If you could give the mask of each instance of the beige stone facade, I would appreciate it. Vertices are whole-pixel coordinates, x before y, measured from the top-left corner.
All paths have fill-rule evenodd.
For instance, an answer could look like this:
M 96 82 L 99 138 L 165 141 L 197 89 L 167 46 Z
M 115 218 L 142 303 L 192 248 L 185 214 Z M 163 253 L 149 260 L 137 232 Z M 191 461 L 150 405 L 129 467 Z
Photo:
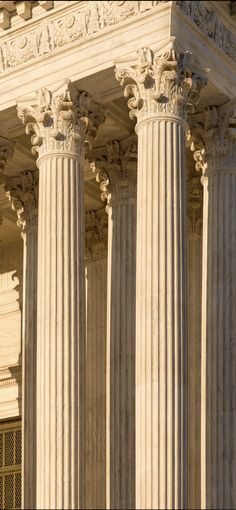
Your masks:
M 56 1 L 0 1 L 0 508 L 49 509 L 213 509 L 236 508 L 236 98 L 236 1 Z

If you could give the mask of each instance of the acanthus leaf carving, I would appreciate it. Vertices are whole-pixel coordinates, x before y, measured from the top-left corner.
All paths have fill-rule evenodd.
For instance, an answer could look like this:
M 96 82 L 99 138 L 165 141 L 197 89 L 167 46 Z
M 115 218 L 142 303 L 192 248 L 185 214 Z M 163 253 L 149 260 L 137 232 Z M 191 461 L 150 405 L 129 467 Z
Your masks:
M 2 176 L 4 172 L 7 161 L 13 157 L 14 149 L 14 142 L 12 142 L 6 138 L 4 137 L 0 137 L 0 176 Z
M 108 225 L 108 218 L 104 208 L 103 210 L 95 211 L 93 210 L 85 212 L 85 256 L 87 261 L 92 260 L 96 260 L 106 258 L 107 254 Z
M 19 118 L 20 118 L 25 126 L 26 133 L 31 135 L 32 149 L 32 153 L 41 156 L 50 152 L 60 151 L 73 153 L 77 155 L 84 155 L 85 145 L 91 146 L 91 144 L 96 138 L 99 122 L 104 121 L 104 116 L 101 111 L 93 112 L 90 111 L 90 96 L 86 91 L 79 92 L 69 80 L 66 80 L 65 84 L 60 90 L 53 93 L 47 89 L 43 88 L 37 91 L 35 101 L 31 104 L 19 104 L 17 108 Z
M 12 209 L 16 212 L 17 218 L 17 224 L 22 230 L 24 232 L 29 228 L 33 226 L 37 226 L 38 216 L 38 170 L 27 170 L 22 172 L 17 177 L 5 177 L 5 187 L 6 195 L 11 203 Z
M 210 107 L 198 114 L 192 116 L 190 120 L 190 147 L 193 153 L 193 157 L 196 163 L 195 166 L 197 171 L 201 171 L 203 175 L 207 175 L 221 171 L 232 173 L 236 171 L 236 117 L 235 119 L 236 108 L 233 101 L 221 107 Z
M 187 197 L 187 208 L 188 230 L 188 235 L 194 235 L 201 236 L 202 232 L 202 220 L 203 194 L 203 190 L 201 182 L 199 175 L 191 177 L 189 180 L 187 188 L 188 192 Z
M 127 200 L 136 200 L 137 165 L 137 137 L 134 135 L 123 141 L 112 140 L 106 144 L 106 148 L 105 155 L 96 158 L 95 169 L 97 182 L 99 182 L 101 191 L 101 200 L 106 201 L 109 207 Z
M 194 111 L 194 105 L 198 103 L 202 88 L 206 85 L 207 81 L 205 77 L 193 71 L 193 60 L 191 52 L 182 53 L 178 55 L 173 47 L 174 43 L 170 40 L 170 47 L 161 56 L 155 56 L 150 48 L 142 48 L 136 52 L 138 61 L 137 65 L 133 67 L 117 66 L 116 71 L 116 77 L 122 86 L 129 81 L 124 90 L 125 97 L 133 96 L 128 101 L 128 106 L 131 110 L 130 115 L 132 119 L 136 117 L 139 122 L 146 117 L 160 113 L 179 116 L 185 120 L 188 112 Z

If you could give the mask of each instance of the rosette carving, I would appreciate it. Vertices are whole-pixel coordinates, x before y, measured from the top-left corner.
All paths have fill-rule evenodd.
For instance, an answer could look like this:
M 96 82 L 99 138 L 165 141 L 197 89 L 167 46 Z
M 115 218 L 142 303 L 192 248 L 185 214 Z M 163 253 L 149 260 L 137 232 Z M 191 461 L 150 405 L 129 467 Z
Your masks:
M 17 218 L 17 225 L 25 232 L 28 227 L 35 226 L 37 225 L 38 217 L 38 170 L 26 170 L 16 177 L 10 177 L 5 179 L 5 188 L 6 194 L 11 203 L 12 209 L 16 212 Z
M 36 98 L 33 104 L 19 104 L 17 108 L 19 118 L 20 118 L 25 126 L 26 133 L 31 135 L 32 153 L 41 156 L 46 153 L 59 151 L 81 154 L 86 147 L 90 147 L 92 142 L 95 140 L 99 123 L 104 120 L 104 114 L 98 109 L 94 112 L 90 112 L 90 95 L 86 92 L 79 92 L 68 79 L 62 88 L 53 93 L 45 88 L 40 89 L 36 94 Z
M 108 205 L 113 205 L 128 199 L 136 199 L 137 164 L 137 136 L 133 136 L 121 143 L 116 140 L 108 142 L 106 146 L 106 154 L 103 156 L 96 159 L 95 171 L 97 172 L 96 177 L 97 182 L 99 182 L 101 191 L 101 199 L 107 202 Z
M 192 112 L 195 104 L 199 101 L 201 90 L 207 83 L 206 78 L 199 74 L 193 72 L 193 61 L 192 54 L 188 52 L 182 53 L 178 55 L 172 45 L 166 52 L 159 56 L 155 56 L 153 52 L 150 48 L 143 48 L 137 51 L 138 64 L 133 67 L 117 67 L 116 72 L 116 77 L 122 86 L 129 81 L 124 90 L 125 97 L 133 96 L 128 101 L 128 106 L 130 109 L 130 118 L 135 118 L 139 121 L 146 117 L 160 113 L 180 116 L 181 118 L 185 119 L 188 112 Z

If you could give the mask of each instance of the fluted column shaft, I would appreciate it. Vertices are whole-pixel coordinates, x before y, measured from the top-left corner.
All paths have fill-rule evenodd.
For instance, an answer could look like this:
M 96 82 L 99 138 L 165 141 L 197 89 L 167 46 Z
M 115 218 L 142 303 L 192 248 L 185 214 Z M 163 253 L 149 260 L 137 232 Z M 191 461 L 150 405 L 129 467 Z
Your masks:
M 106 369 L 106 325 L 107 295 L 107 216 L 105 210 L 101 218 L 91 210 L 86 215 L 86 234 L 85 238 L 86 244 L 86 324 L 85 389 L 85 420 L 86 424 L 85 447 L 85 509 L 97 509 L 106 508 Z
M 107 155 L 103 159 L 104 170 L 100 171 L 97 176 L 102 192 L 101 198 L 107 201 L 106 210 L 108 214 L 108 253 L 107 296 L 107 397 L 106 418 L 107 422 L 106 439 L 107 495 L 106 509 L 130 509 L 135 508 L 135 299 L 136 277 L 136 209 L 137 189 L 136 185 L 137 173 L 137 138 L 134 134 L 120 143 L 115 140 L 107 143 Z
M 188 509 L 200 509 L 201 479 L 201 302 L 202 280 L 202 236 L 201 231 L 197 232 L 188 232 L 188 325 Z
M 32 152 L 38 155 L 37 164 L 39 171 L 38 244 L 37 362 L 37 471 L 36 475 L 37 491 L 37 509 L 73 509 L 84 508 L 84 406 L 85 294 L 84 241 L 83 171 L 85 142 L 91 142 L 96 136 L 98 121 L 98 115 L 89 111 L 89 97 L 87 93 L 79 91 L 67 80 L 62 86 L 53 91 L 42 89 L 37 92 L 33 102 L 23 102 L 18 105 L 18 115 L 26 126 L 26 133 L 31 134 Z
M 85 456 L 86 460 L 85 483 L 85 489 L 86 493 L 85 502 L 85 508 L 90 509 L 95 509 L 106 508 L 106 305 L 107 283 L 107 259 L 90 262 L 86 264 L 87 300 L 87 309 L 86 360 L 86 412 L 85 416 L 86 420 L 86 449 Z
M 128 101 L 131 118 L 137 117 L 138 153 L 137 228 L 136 313 L 136 508 L 167 509 L 187 508 L 187 432 L 186 423 L 187 415 L 186 382 L 187 344 L 186 264 L 187 254 L 185 219 L 186 214 L 185 136 L 187 109 L 199 100 L 201 90 L 207 81 L 194 73 L 191 53 L 178 54 L 171 40 L 161 55 L 155 55 L 150 48 L 143 48 L 137 51 L 137 65 L 133 67 L 117 64 L 116 77 L 123 84 L 129 80 L 124 91 L 125 96 L 132 96 Z
M 24 171 L 16 177 L 9 178 L 5 177 L 5 191 L 17 216 L 17 224 L 22 230 L 22 236 L 24 244 L 23 255 L 23 299 L 22 322 L 22 508 L 36 509 L 36 448 L 37 440 L 36 436 L 37 422 L 36 406 L 37 346 L 37 259 L 38 237 L 38 171 L 35 169 Z
M 203 245 L 202 276 L 202 296 L 201 397 L 201 509 L 236 508 L 236 409 L 235 390 L 236 352 L 235 348 L 236 328 L 235 302 L 236 296 L 235 261 L 236 239 L 235 213 L 236 201 L 236 158 L 235 123 L 231 121 L 235 114 L 235 101 L 232 100 L 220 107 L 212 107 L 199 114 L 193 115 L 192 124 L 192 147 L 197 170 L 202 170 L 203 198 Z
M 203 286 L 202 309 L 203 316 L 202 333 L 202 480 L 202 508 L 212 509 L 221 508 L 235 508 L 236 504 L 236 385 L 235 377 L 236 369 L 236 316 L 235 312 L 236 292 L 236 262 L 235 258 L 236 246 L 236 226 L 235 221 L 236 199 L 236 164 L 235 169 L 228 172 L 223 168 L 219 171 L 209 173 L 203 178 L 204 194 L 203 242 Z
M 82 481 L 83 444 L 81 437 L 83 432 L 84 350 L 84 241 L 83 178 L 82 165 L 78 158 L 63 154 L 45 156 L 38 161 L 39 171 L 39 216 L 38 289 L 38 341 L 37 364 L 37 408 L 38 422 L 37 445 L 37 508 L 79 508 L 81 503 L 80 485 Z
M 37 259 L 38 237 L 38 229 L 36 225 L 31 226 L 29 225 L 26 232 L 22 234 L 24 244 L 23 273 L 23 303 L 22 326 L 22 386 L 23 390 L 22 395 L 22 434 L 23 438 L 22 447 L 22 471 L 23 475 L 22 496 L 22 507 L 27 508 L 36 509 L 36 447 L 37 443 L 36 434 L 37 423 L 36 410 L 36 378 L 37 370 L 36 366 L 37 362 Z
M 107 207 L 108 215 L 108 288 L 107 311 L 107 428 L 107 508 L 116 509 L 135 508 L 135 279 L 136 237 L 136 196 L 132 199 L 125 199 L 119 203 L 115 203 Z
M 176 118 L 167 118 L 163 117 L 146 121 L 137 126 L 138 140 L 137 248 L 137 266 L 136 357 L 136 388 L 137 394 L 136 409 L 136 508 L 181 508 L 186 506 L 186 345 L 187 338 L 186 277 L 185 183 L 185 132 L 183 124 Z

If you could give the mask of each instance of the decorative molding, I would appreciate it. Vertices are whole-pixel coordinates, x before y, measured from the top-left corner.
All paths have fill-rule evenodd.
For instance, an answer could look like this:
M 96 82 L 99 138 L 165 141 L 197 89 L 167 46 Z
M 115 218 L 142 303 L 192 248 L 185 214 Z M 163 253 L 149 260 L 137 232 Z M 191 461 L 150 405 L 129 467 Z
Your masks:
M 43 88 L 36 92 L 36 96 L 34 100 L 19 103 L 17 109 L 18 115 L 25 126 L 26 133 L 31 135 L 32 153 L 39 156 L 46 155 L 52 152 L 67 152 L 76 154 L 78 156 L 86 146 L 90 149 L 92 143 L 96 137 L 99 124 L 104 121 L 104 115 L 99 108 L 92 112 L 90 110 L 90 95 L 86 92 L 79 92 L 69 80 L 66 80 L 63 86 L 52 93 L 49 89 Z
M 116 70 L 116 77 L 122 86 L 129 81 L 124 90 L 124 97 L 133 96 L 128 101 L 128 105 L 131 119 L 137 118 L 138 122 L 151 116 L 157 114 L 176 115 L 185 120 L 188 112 L 194 111 L 194 105 L 198 103 L 200 96 L 200 92 L 207 82 L 206 78 L 199 74 L 193 72 L 193 58 L 190 52 L 182 53 L 178 55 L 174 48 L 174 42 L 171 38 L 168 49 L 161 56 L 155 56 L 153 52 L 150 48 L 142 48 L 137 51 L 138 64 L 133 67 L 126 67 L 121 64 L 117 65 Z
M 107 257 L 107 250 L 108 228 L 108 218 L 104 208 L 103 210 L 95 211 L 91 210 L 85 212 L 85 258 L 87 262 L 90 261 L 99 260 L 103 259 Z
M 137 164 L 137 138 L 135 135 L 130 137 L 126 141 L 118 142 L 117 140 L 111 141 L 106 144 L 106 155 L 96 159 L 96 163 L 95 167 L 97 172 L 96 177 L 97 182 L 99 182 L 101 191 L 101 200 L 106 201 L 108 206 L 120 205 L 123 201 L 132 200 L 136 200 Z
M 192 116 L 190 120 L 190 130 L 189 135 L 190 147 L 193 153 L 193 157 L 196 163 L 195 166 L 197 171 L 201 171 L 203 175 L 216 174 L 223 172 L 230 174 L 236 173 L 236 106 L 232 100 L 227 104 L 220 107 L 209 107 L 203 112 Z
M 5 187 L 6 195 L 11 203 L 13 211 L 16 211 L 17 217 L 17 224 L 22 230 L 24 232 L 29 228 L 33 226 L 37 226 L 38 216 L 38 170 L 26 170 L 16 177 L 6 178 L 5 183 Z
M 67 15 L 61 15 L 58 19 L 50 21 L 44 24 L 40 23 L 36 28 L 31 30 L 23 35 L 14 37 L 10 40 L 1 42 L 0 47 L 0 73 L 13 69 L 21 64 L 28 62 L 48 53 L 77 41 L 83 41 L 96 34 L 104 31 L 114 25 L 121 23 L 130 17 L 142 14 L 142 13 L 155 7 L 159 4 L 163 4 L 166 0 L 138 1 L 127 1 L 107 1 L 87 2 L 87 5 Z M 9 19 L 4 26 L 9 27 Z
M 203 210 L 202 212 L 203 204 L 203 190 L 200 178 L 199 174 L 198 176 L 194 176 L 190 179 L 189 179 L 187 187 L 188 191 L 187 199 L 187 203 L 188 235 L 196 235 L 200 237 L 202 234 L 202 222 L 203 224 L 202 218 Z
M 236 35 L 229 30 L 226 26 L 221 20 L 218 14 L 209 8 L 205 1 L 200 1 L 178 0 L 176 3 L 191 20 L 216 44 L 219 48 L 225 52 L 227 56 L 231 58 L 236 63 Z

